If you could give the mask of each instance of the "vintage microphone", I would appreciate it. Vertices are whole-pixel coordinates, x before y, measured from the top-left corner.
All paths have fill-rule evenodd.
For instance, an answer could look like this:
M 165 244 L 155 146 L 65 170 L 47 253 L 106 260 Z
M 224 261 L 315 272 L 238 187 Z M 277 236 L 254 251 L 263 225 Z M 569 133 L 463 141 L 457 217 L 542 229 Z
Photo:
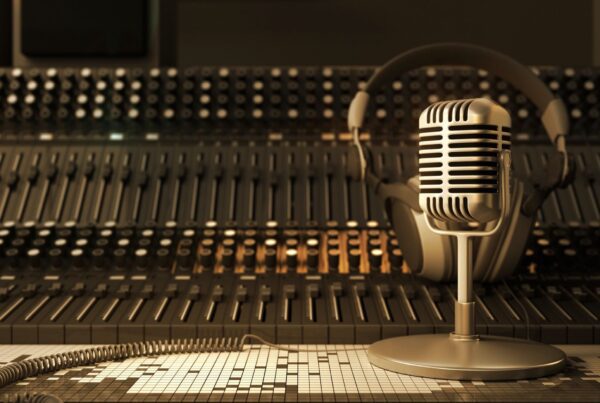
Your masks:
M 511 120 L 507 110 L 485 98 L 439 102 L 431 105 L 422 112 L 419 121 L 419 204 L 425 215 L 427 224 L 434 233 L 456 237 L 457 274 L 458 290 L 455 308 L 455 331 L 449 335 L 418 335 L 383 340 L 372 345 L 368 352 L 369 360 L 376 366 L 411 375 L 451 379 L 507 380 L 544 376 L 558 371 L 564 367 L 566 358 L 562 351 L 551 346 L 524 340 L 476 335 L 475 330 L 475 303 L 473 298 L 472 263 L 472 242 L 474 237 L 491 236 L 501 228 L 510 210 L 510 130 Z
M 500 228 L 509 212 L 510 194 L 509 178 L 510 174 L 510 116 L 503 108 L 486 99 L 473 99 L 432 104 L 421 114 L 419 124 L 419 172 L 420 178 L 419 203 L 425 214 L 427 224 L 432 231 L 444 235 L 455 236 L 457 240 L 457 261 L 458 289 L 455 313 L 455 335 L 474 336 L 474 303 L 472 293 L 472 238 L 492 235 Z M 469 224 L 477 226 L 495 221 L 493 228 L 480 230 L 469 228 Z M 449 228 L 443 228 L 443 222 Z

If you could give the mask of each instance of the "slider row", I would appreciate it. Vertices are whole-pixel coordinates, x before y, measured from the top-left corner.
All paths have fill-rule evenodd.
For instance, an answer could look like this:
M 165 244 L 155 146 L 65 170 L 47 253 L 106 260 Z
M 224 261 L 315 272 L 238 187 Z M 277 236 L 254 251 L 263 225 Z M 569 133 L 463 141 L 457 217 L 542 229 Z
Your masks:
M 328 222 L 353 223 L 363 228 L 371 221 L 386 223 L 385 213 L 372 188 L 350 178 L 347 167 L 351 150 L 349 146 L 297 143 L 286 143 L 276 147 L 251 144 L 163 144 L 147 142 L 142 145 L 116 142 L 105 146 L 78 144 L 48 147 L 44 144 L 28 146 L 3 145 L 0 149 L 0 221 L 21 226 L 56 225 L 132 226 L 143 225 L 196 226 L 215 221 L 222 227 L 263 227 L 269 225 L 292 227 L 325 227 Z M 571 146 L 578 172 L 573 184 L 550 193 L 537 218 L 542 225 L 600 225 L 600 165 L 594 148 Z M 383 180 L 393 182 L 402 180 L 416 172 L 416 149 L 377 143 L 372 146 L 373 168 Z M 514 147 L 515 175 L 526 178 L 539 177 L 552 153 L 551 146 L 523 146 Z
M 385 337 L 424 333 L 449 333 L 453 328 L 456 291 L 451 285 L 432 285 L 404 275 L 395 276 L 392 282 L 377 275 L 344 277 L 312 275 L 303 278 L 205 275 L 192 280 L 132 281 L 110 278 L 101 282 L 80 280 L 26 282 L 18 285 L 0 282 L 0 342 L 5 343 L 35 343 L 100 344 L 123 343 L 145 340 L 208 337 L 238 337 L 247 333 L 254 333 L 276 343 L 370 343 Z M 548 343 L 592 344 L 600 342 L 600 288 L 584 284 L 523 283 L 519 284 L 475 287 L 477 329 L 479 333 L 541 340 Z

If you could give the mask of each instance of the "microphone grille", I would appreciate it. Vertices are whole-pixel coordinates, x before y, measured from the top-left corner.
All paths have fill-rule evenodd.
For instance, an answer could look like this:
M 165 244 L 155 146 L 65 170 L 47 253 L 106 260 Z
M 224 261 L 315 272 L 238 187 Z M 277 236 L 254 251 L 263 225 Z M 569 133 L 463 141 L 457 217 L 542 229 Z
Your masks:
M 422 113 L 419 120 L 419 155 L 420 201 L 421 207 L 427 211 L 431 211 L 446 221 L 462 221 L 479 221 L 473 210 L 475 196 L 481 195 L 477 201 L 481 205 L 484 195 L 497 196 L 498 192 L 499 153 L 511 147 L 510 116 L 506 110 L 489 99 L 483 98 L 437 102 L 426 108 Z

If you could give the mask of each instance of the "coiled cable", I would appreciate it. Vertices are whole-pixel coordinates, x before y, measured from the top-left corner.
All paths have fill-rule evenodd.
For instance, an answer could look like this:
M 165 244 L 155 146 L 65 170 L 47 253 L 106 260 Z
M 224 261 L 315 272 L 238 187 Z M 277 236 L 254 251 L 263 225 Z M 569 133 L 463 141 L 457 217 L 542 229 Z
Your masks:
M 1 397 L 1 402 L 10 403 L 63 403 L 63 400 L 56 396 L 52 394 L 41 392 L 40 393 L 36 392 L 31 393 L 27 392 L 25 393 L 6 394 Z
M 287 347 L 269 342 L 259 336 L 252 334 L 245 334 L 241 338 L 235 337 L 184 339 L 180 339 L 173 341 L 149 341 L 100 346 L 27 359 L 0 367 L 0 388 L 29 377 L 35 377 L 43 374 L 80 366 L 88 366 L 107 361 L 122 360 L 129 358 L 163 355 L 215 352 L 229 352 L 242 351 L 249 340 L 255 340 L 269 347 L 292 352 L 321 352 L 323 349 L 318 349 Z M 363 345 L 355 348 L 346 347 L 342 350 L 364 350 Z

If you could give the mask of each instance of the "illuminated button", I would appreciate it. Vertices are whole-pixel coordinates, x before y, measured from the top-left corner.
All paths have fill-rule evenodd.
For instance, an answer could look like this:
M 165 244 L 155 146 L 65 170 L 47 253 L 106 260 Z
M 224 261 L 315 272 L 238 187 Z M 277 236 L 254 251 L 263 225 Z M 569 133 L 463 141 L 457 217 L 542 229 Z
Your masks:
M 383 253 L 381 249 L 372 249 L 369 256 L 369 261 L 371 265 L 372 268 L 377 268 L 381 267 Z
M 290 269 L 295 269 L 297 266 L 297 257 L 298 253 L 296 249 L 287 249 L 286 252 L 286 264 L 289 270 Z

